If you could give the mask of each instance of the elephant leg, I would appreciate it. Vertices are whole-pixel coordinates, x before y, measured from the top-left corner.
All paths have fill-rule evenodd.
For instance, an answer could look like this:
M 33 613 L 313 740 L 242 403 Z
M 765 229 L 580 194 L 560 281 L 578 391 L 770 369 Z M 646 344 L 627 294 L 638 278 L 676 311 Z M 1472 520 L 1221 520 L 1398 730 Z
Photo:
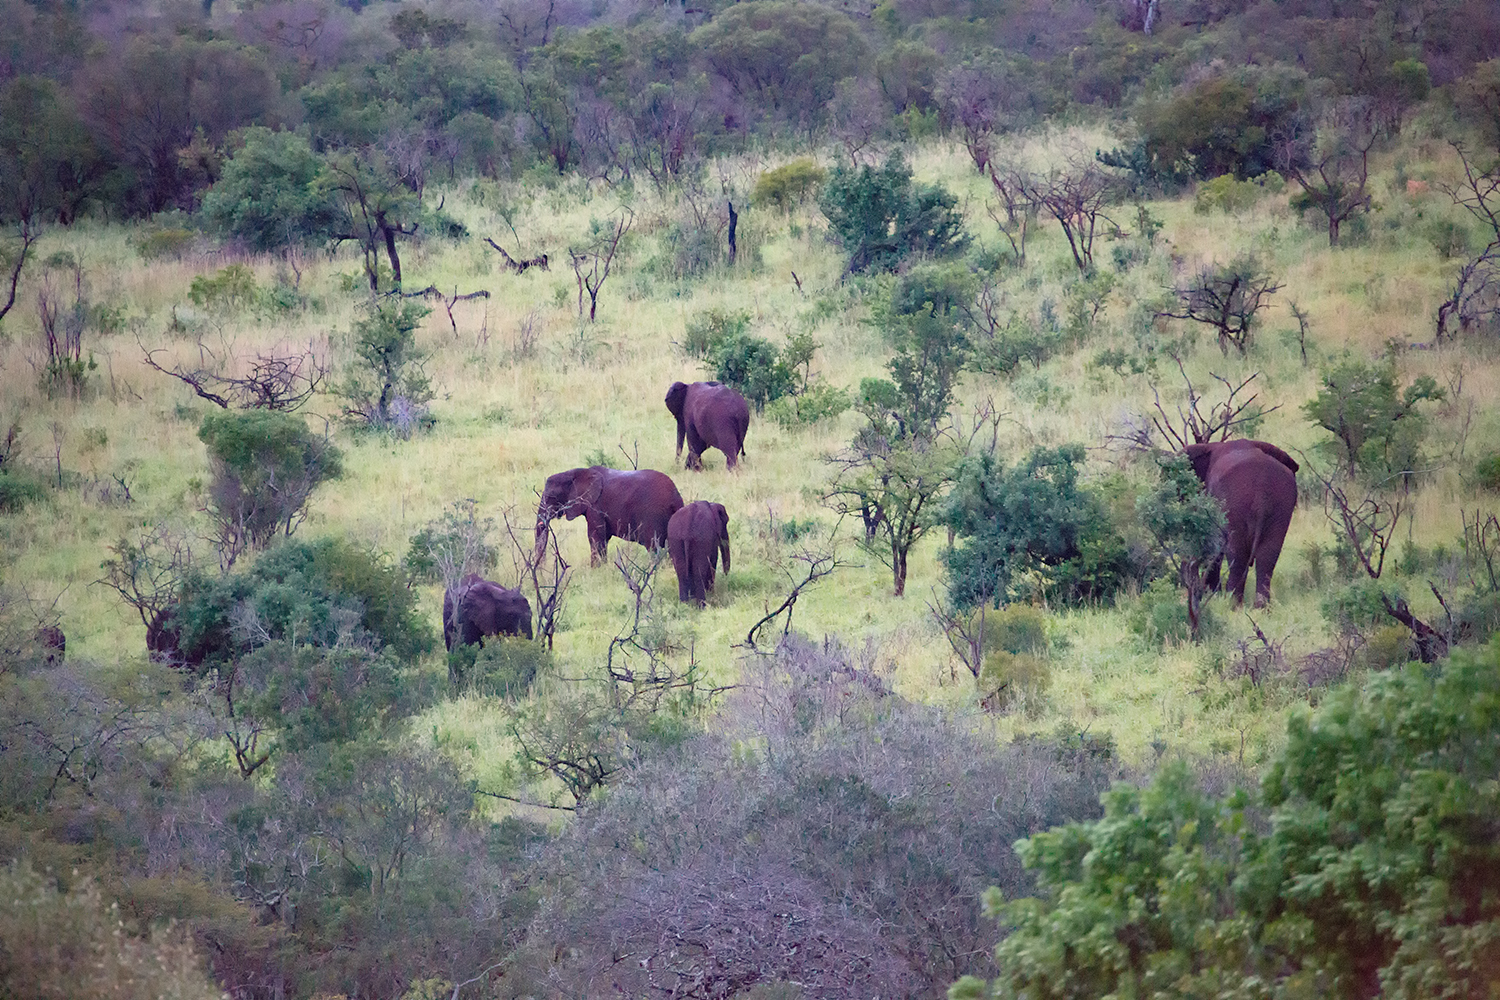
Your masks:
M 607 523 L 601 518 L 588 517 L 587 522 L 587 530 L 591 551 L 591 566 L 599 566 L 607 560 L 607 550 L 608 542 L 611 536 Z
M 687 430 L 688 456 L 685 464 L 685 468 L 701 471 L 703 467 L 701 456 L 704 450 L 708 447 L 708 443 L 698 432 L 695 426 L 689 425 Z
M 1231 536 L 1228 555 L 1230 569 L 1227 586 L 1232 598 L 1233 607 L 1237 609 L 1243 604 L 1244 591 L 1251 560 L 1250 543 L 1248 539 Z
M 1269 539 L 1262 540 L 1255 549 L 1254 562 L 1256 573 L 1256 588 L 1254 606 L 1257 609 L 1267 606 L 1270 600 L 1271 579 L 1282 547 L 1282 539 L 1278 538 L 1273 541 Z

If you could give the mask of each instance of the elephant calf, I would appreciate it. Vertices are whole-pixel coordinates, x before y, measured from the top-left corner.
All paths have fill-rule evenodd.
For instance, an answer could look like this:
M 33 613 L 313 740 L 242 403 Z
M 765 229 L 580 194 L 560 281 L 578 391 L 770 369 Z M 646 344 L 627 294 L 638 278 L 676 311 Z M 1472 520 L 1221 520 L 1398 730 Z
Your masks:
M 481 578 L 476 574 L 468 574 L 455 586 L 445 592 L 443 608 L 443 625 L 445 645 L 450 652 L 456 645 L 482 644 L 483 637 L 501 635 L 522 636 L 533 639 L 532 616 L 529 602 L 521 592 Z
M 668 525 L 668 548 L 679 583 L 679 597 L 682 602 L 692 601 L 701 607 L 706 603 L 706 594 L 714 590 L 717 560 L 722 553 L 724 573 L 729 573 L 731 556 L 728 528 L 729 517 L 723 504 L 695 500 L 672 515 Z

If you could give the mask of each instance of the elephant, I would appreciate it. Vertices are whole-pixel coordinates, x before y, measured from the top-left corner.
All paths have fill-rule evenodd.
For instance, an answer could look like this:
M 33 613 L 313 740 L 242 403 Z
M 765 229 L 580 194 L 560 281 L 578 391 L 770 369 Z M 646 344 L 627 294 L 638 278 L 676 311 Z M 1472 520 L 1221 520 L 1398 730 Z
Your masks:
M 1228 584 L 1236 609 L 1243 603 L 1246 580 L 1251 565 L 1256 568 L 1255 608 L 1269 604 L 1271 580 L 1297 500 L 1296 473 L 1300 466 L 1283 450 L 1266 442 L 1243 439 L 1187 445 L 1184 451 L 1207 492 L 1217 501 L 1226 514 L 1226 536 L 1221 554 L 1214 558 L 1204 581 L 1212 589 L 1218 589 L 1222 556 L 1227 554 L 1230 566 Z
M 680 459 L 685 437 L 689 448 L 685 468 L 702 470 L 701 452 L 710 447 L 717 448 L 726 456 L 726 468 L 736 469 L 740 455 L 744 455 L 744 442 L 749 422 L 749 404 L 739 392 L 716 381 L 698 382 L 689 385 L 679 381 L 672 384 L 665 398 L 665 405 L 677 420 L 677 441 L 676 454 Z
M 606 559 L 609 538 L 618 537 L 637 542 L 654 551 L 666 543 L 668 520 L 684 505 L 681 496 L 670 477 L 656 470 L 621 471 L 599 466 L 558 472 L 547 479 L 538 509 L 535 558 L 539 563 L 544 553 L 549 523 L 560 515 L 571 520 L 581 515 L 585 518 L 591 550 L 591 564 L 597 566 Z
M 686 505 L 672 516 L 668 525 L 668 548 L 679 583 L 679 600 L 685 603 L 691 601 L 702 607 L 706 601 L 706 593 L 714 591 L 717 560 L 722 553 L 724 573 L 730 570 L 731 553 L 728 531 L 729 515 L 722 504 L 699 500 Z
M 528 639 L 533 639 L 531 606 L 525 596 L 518 590 L 505 587 L 471 573 L 445 592 L 443 606 L 443 629 L 446 648 L 451 651 L 456 645 L 483 644 L 483 637 L 499 635 L 523 636 Z

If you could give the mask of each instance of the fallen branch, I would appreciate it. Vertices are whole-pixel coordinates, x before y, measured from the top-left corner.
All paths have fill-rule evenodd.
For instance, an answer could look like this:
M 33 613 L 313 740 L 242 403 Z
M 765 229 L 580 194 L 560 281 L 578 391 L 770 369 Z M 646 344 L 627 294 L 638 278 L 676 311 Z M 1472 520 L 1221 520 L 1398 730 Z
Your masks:
M 486 237 L 485 242 L 500 254 L 506 267 L 519 275 L 524 274 L 527 269 L 534 267 L 544 271 L 550 271 L 548 254 L 542 253 L 532 258 L 517 260 L 511 257 L 508 252 L 491 238 Z
M 1419 656 L 1423 663 L 1433 663 L 1449 654 L 1449 641 L 1429 625 L 1412 614 L 1405 599 L 1398 597 L 1394 603 L 1383 592 L 1380 599 L 1387 613 L 1410 630 L 1417 645 Z

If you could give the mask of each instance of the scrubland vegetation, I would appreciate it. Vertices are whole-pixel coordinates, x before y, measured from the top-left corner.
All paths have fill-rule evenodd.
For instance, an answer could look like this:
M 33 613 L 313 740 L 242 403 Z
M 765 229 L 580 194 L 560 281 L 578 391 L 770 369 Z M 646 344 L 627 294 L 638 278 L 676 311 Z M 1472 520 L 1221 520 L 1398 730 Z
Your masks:
M 0 643 L 0 992 L 8 996 L 467 997 L 1492 996 L 1496 988 L 1500 566 L 1500 20 L 1486 4 L 1120 3 L 841 6 L 773 0 L 664 9 L 617 4 L 13 3 L 0 6 L 15 31 L 0 72 Z M 580 521 L 554 522 L 555 545 L 534 548 L 538 495 L 549 474 L 589 464 L 668 471 L 685 499 L 725 504 L 734 559 L 702 610 L 676 600 L 671 561 L 618 538 L 595 568 Z M 1225 437 L 1269 440 L 1297 458 L 1299 501 L 1264 610 L 1205 589 L 1225 519 L 1178 452 Z M 713 377 L 738 388 L 754 409 L 742 467 L 681 468 L 666 387 Z M 443 592 L 470 571 L 523 590 L 537 634 L 443 651 Z

